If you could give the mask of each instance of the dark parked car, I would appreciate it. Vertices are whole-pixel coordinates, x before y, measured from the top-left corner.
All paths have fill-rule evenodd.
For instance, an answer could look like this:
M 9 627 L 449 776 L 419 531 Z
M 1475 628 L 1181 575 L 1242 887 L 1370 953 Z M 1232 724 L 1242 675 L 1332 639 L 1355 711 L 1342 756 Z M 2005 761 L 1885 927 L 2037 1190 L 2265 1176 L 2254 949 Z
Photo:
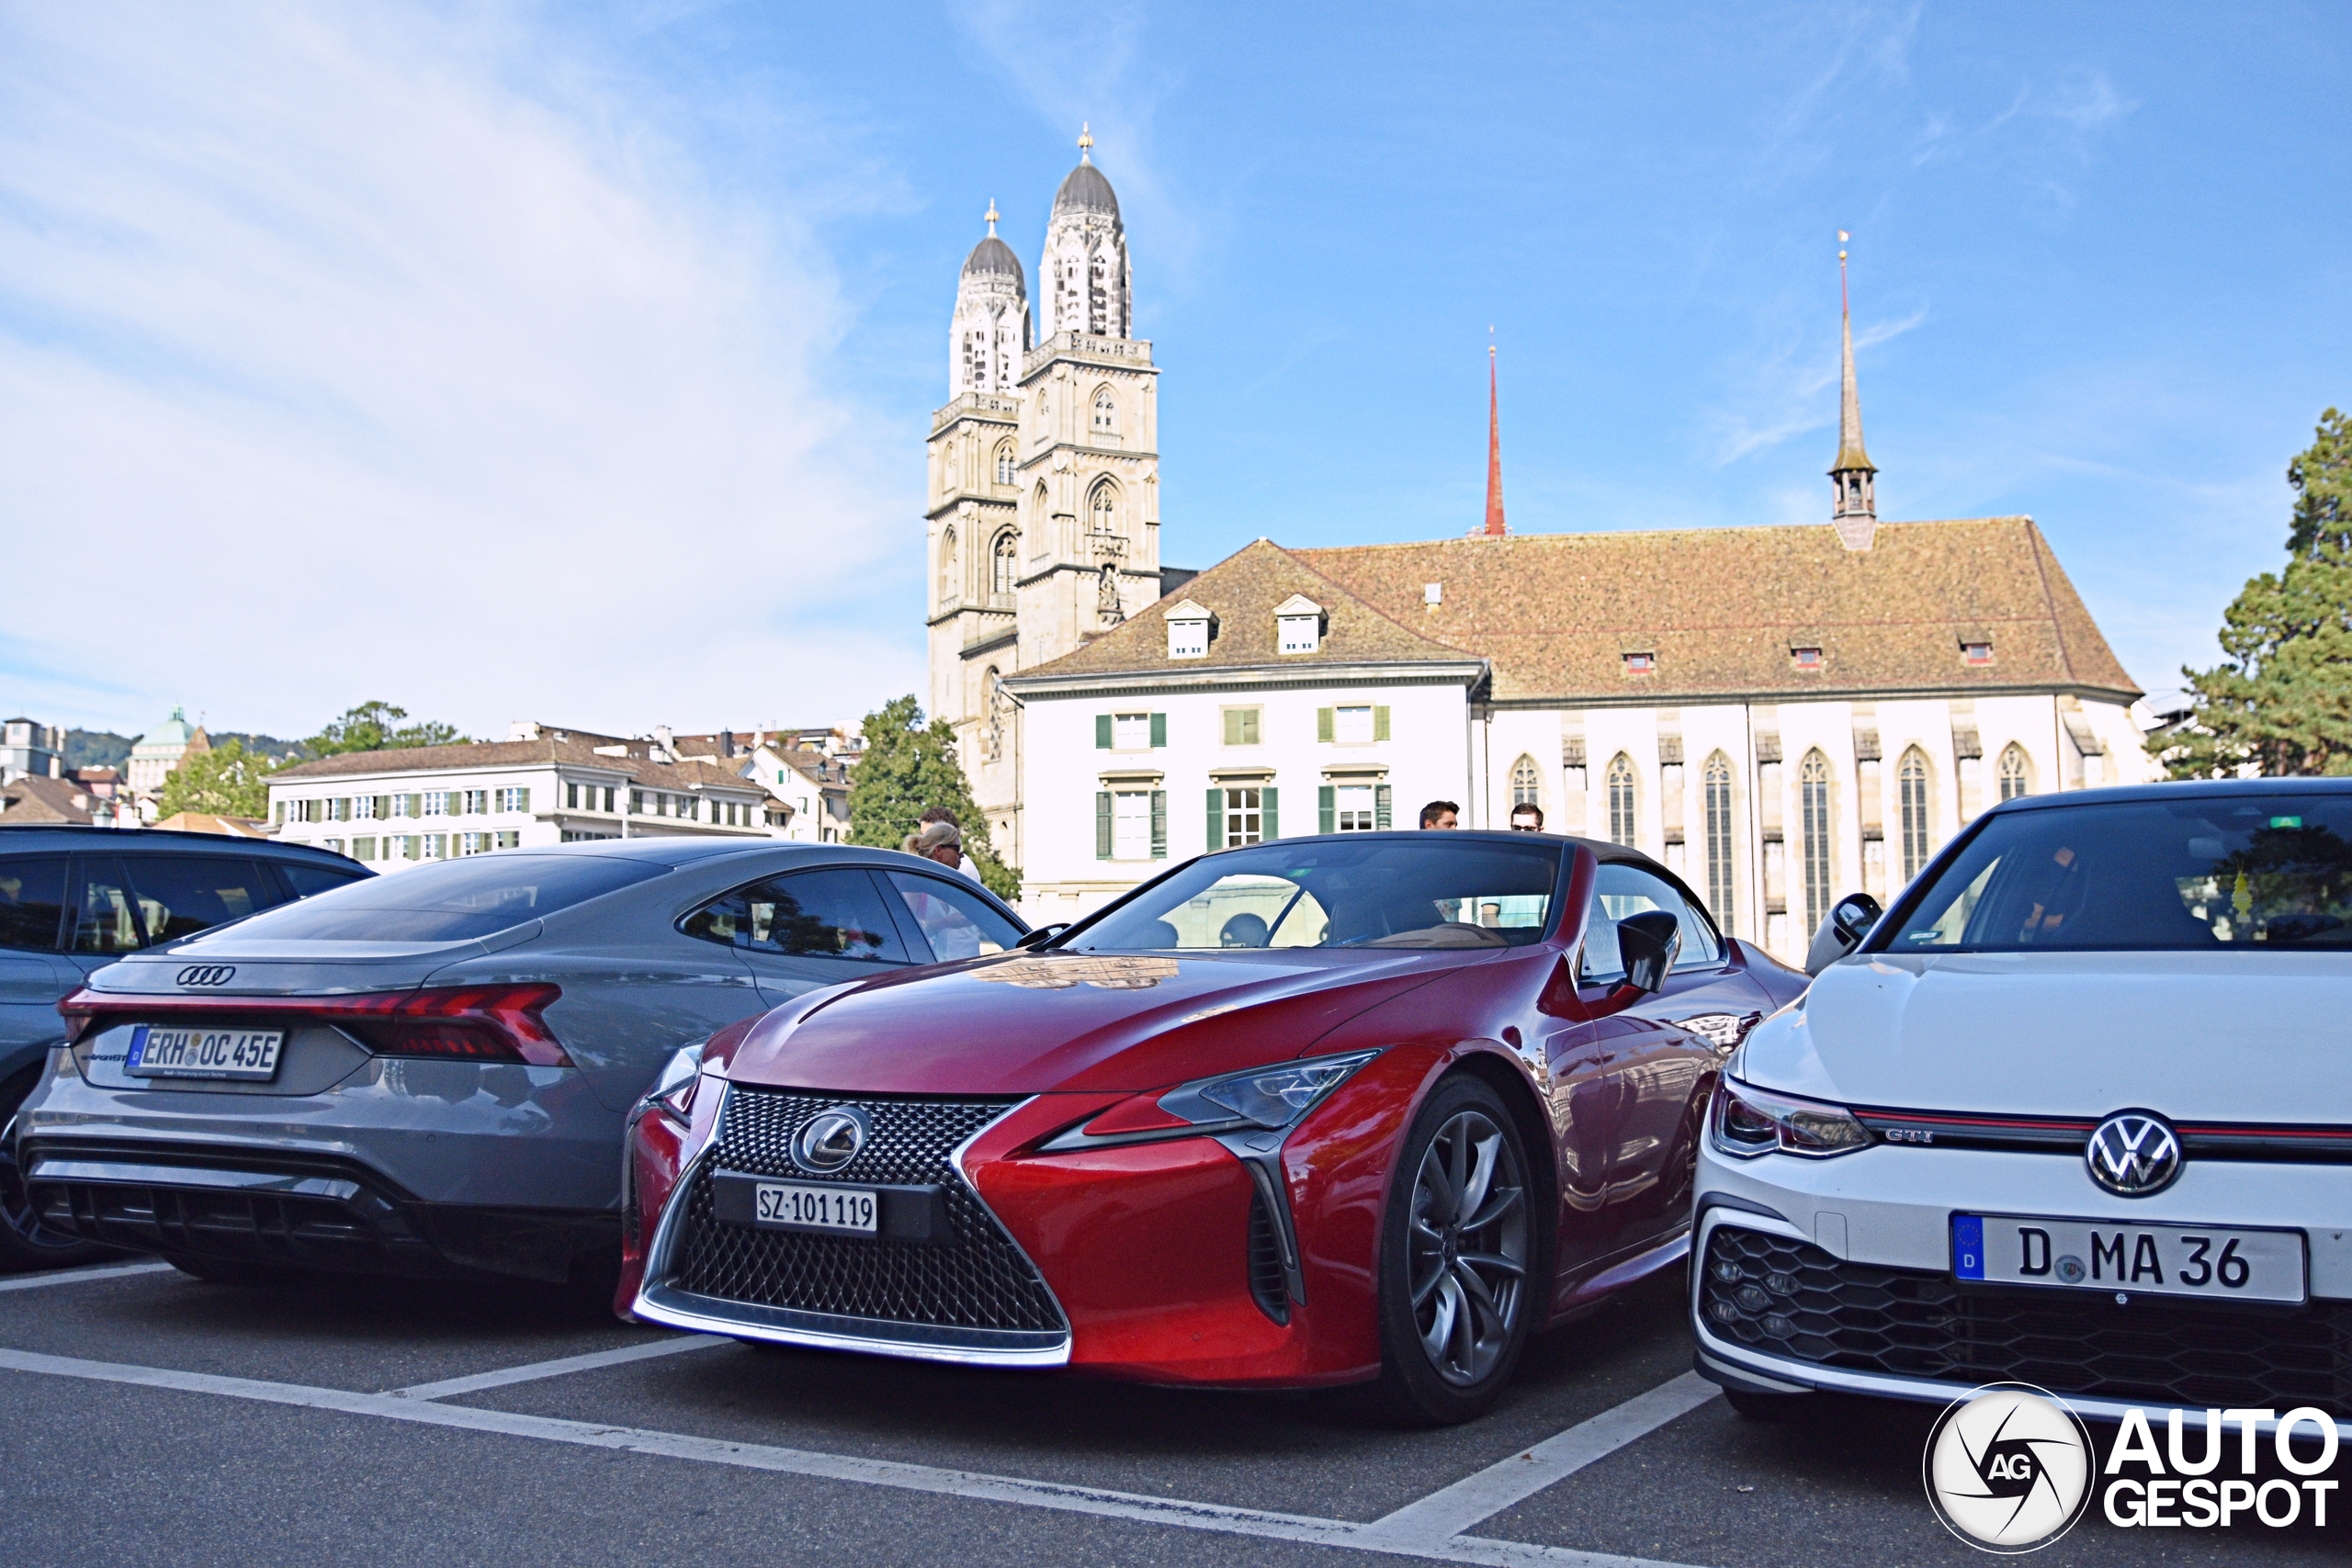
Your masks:
M 640 1099 L 679 1051 L 813 989 L 1010 948 L 1027 928 L 976 882 L 893 850 L 676 836 L 512 850 L 402 869 L 107 968 L 63 1005 L 73 1043 L 17 1115 L 17 1153 L 40 1223 L 164 1257 L 199 1278 L 264 1281 L 293 1269 L 465 1279 L 503 1277 L 608 1284 L 620 1255 L 623 1130 Z
M 358 863 L 321 849 L 207 834 L 46 826 L 0 829 L 0 1131 L 5 1129 L 38 1077 L 47 1052 L 65 1040 L 56 1005 L 97 969 L 127 955 L 372 874 Z M 20 1184 L 0 1167 L 0 1264 L 65 1264 L 97 1250 L 69 1234 L 43 1233 L 29 1222 Z

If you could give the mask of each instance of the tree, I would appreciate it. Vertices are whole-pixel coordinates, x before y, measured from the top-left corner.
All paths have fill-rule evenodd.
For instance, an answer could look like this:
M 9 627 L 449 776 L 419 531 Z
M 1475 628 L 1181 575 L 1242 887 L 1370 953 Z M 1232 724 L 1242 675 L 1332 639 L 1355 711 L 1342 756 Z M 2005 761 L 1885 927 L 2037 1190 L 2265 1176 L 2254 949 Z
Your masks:
M 166 817 L 187 811 L 258 819 L 268 816 L 267 776 L 278 765 L 273 758 L 247 752 L 240 740 L 230 738 L 207 750 L 189 750 L 165 777 L 160 798 L 160 812 Z
M 2151 737 L 2147 743 L 2175 778 L 2232 776 L 2249 769 L 2267 776 L 2306 774 L 2352 775 L 2352 423 L 2332 407 L 2322 417 L 2313 445 L 2290 463 L 2287 478 L 2297 493 L 2285 570 L 2251 579 L 2225 612 L 2219 636 L 2225 662 L 2202 672 L 2183 667 L 2193 707 L 2184 724 Z
M 910 694 L 866 716 L 862 728 L 865 747 L 852 774 L 849 802 L 852 823 L 849 839 L 852 843 L 896 848 L 916 829 L 922 811 L 939 806 L 954 812 L 961 827 L 966 850 L 985 886 L 1008 902 L 1019 898 L 1020 874 L 999 861 L 958 759 L 953 730 L 943 719 L 925 725 L 916 698 Z
M 406 709 L 373 699 L 355 706 L 302 744 L 306 754 L 314 758 L 355 751 L 435 746 L 464 742 L 466 739 L 452 726 L 437 721 L 422 721 L 403 726 L 398 722 L 408 717 Z

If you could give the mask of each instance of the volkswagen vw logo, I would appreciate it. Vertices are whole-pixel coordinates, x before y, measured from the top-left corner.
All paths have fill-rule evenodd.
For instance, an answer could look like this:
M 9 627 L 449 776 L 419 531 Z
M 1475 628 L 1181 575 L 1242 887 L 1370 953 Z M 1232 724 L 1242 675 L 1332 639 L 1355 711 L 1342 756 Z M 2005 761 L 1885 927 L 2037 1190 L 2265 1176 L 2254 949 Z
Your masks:
M 175 983 L 184 987 L 208 987 L 226 985 L 235 975 L 234 965 L 213 964 L 187 966 L 180 970 L 175 976 Z
M 805 1123 L 794 1138 L 790 1152 L 794 1162 L 804 1169 L 816 1174 L 834 1174 L 848 1166 L 861 1150 L 871 1129 L 865 1114 L 856 1107 L 844 1106 L 823 1111 Z
M 2179 1141 L 2172 1127 L 2161 1117 L 2148 1111 L 2128 1111 L 2110 1115 L 2093 1131 L 2085 1155 L 2091 1178 L 2100 1187 L 2118 1195 L 2132 1198 L 2151 1196 L 2167 1188 L 2179 1175 L 2183 1162 Z

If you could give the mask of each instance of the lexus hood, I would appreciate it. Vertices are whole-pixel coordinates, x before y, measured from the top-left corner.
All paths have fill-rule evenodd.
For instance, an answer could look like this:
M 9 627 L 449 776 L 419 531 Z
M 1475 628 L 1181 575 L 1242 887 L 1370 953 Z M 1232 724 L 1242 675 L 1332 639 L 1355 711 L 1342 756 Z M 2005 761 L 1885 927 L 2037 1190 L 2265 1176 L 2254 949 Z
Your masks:
M 1345 953 L 1315 950 L 1169 954 L 1013 953 L 865 983 L 768 1015 L 732 1055 L 726 1075 L 733 1081 L 853 1092 L 985 1096 L 1052 1092 L 1136 1092 L 1303 1055 L 1329 1031 L 1363 1011 L 1492 953 Z
M 2292 1123 L 2352 1122 L 2352 954 L 2315 953 L 2129 953 L 1864 954 L 1829 966 L 1798 1003 L 1756 1026 L 1732 1071 L 1757 1086 L 1849 1106 L 1913 1111 L 2098 1118 L 2124 1107 L 2151 1109 L 2171 1118 Z

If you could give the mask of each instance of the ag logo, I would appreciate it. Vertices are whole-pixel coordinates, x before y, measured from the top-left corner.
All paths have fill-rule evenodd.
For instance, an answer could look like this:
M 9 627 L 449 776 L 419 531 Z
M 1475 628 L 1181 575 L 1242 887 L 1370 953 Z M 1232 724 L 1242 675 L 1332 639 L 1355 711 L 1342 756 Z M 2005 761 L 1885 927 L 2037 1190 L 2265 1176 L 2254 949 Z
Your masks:
M 2045 1391 L 2022 1382 L 1992 1384 L 1948 1408 L 1938 1420 L 1928 1441 L 1923 1469 L 1927 1492 L 1939 1520 L 1966 1543 L 1994 1553 L 2013 1554 L 2039 1550 L 2062 1537 L 2083 1516 L 2090 1500 L 2094 1455 L 2087 1430 L 2072 1410 Z
M 235 975 L 234 965 L 212 964 L 209 965 L 190 965 L 179 970 L 175 977 L 175 984 L 185 987 L 208 987 L 226 985 Z

